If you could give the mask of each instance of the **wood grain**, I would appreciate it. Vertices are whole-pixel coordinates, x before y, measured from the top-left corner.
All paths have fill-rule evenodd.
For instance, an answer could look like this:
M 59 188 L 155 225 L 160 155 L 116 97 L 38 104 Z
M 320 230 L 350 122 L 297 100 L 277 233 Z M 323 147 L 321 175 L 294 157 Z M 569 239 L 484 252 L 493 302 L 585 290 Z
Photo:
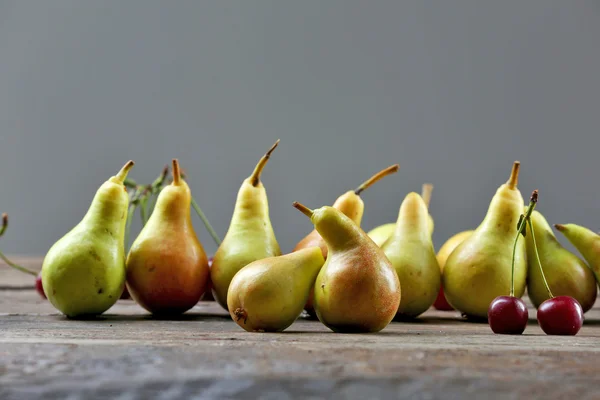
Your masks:
M 12 289 L 0 291 L 0 399 L 59 398 L 112 398 L 117 396 L 121 399 L 164 398 L 271 398 L 275 399 L 298 398 L 442 398 L 446 399 L 491 398 L 597 399 L 600 380 L 600 308 L 596 307 L 587 313 L 584 327 L 576 337 L 553 337 L 544 335 L 536 324 L 534 310 L 530 310 L 530 323 L 523 336 L 494 335 L 485 323 L 465 322 L 457 312 L 429 311 L 413 323 L 393 322 L 381 333 L 354 335 L 334 334 L 317 321 L 301 318 L 282 334 L 247 333 L 233 323 L 226 312 L 213 302 L 200 302 L 193 310 L 174 320 L 155 319 L 130 300 L 121 300 L 103 316 L 91 321 L 67 320 L 31 288 L 13 289 L 26 286 L 32 277 L 0 267 L 0 283 L 10 282 Z

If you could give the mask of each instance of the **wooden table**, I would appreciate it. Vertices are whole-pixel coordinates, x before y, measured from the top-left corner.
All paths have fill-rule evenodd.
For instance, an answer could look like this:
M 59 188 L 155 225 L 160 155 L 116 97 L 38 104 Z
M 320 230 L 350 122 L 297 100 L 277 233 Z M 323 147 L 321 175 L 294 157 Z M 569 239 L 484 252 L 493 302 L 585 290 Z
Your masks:
M 585 325 L 576 337 L 553 337 L 544 335 L 537 325 L 534 310 L 530 310 L 530 323 L 523 336 L 493 335 L 487 324 L 462 321 L 458 313 L 430 310 L 413 323 L 393 323 L 378 334 L 348 335 L 332 333 L 317 321 L 301 318 L 283 334 L 247 333 L 233 323 L 226 312 L 213 302 L 200 302 L 193 310 L 174 320 L 155 320 L 131 300 L 121 300 L 103 316 L 93 321 L 68 321 L 34 291 L 32 277 L 0 265 L 0 399 L 56 398 L 183 399 L 195 395 L 202 399 L 220 398 L 227 399 L 253 398 L 282 399 L 304 398 L 357 399 L 385 398 L 450 399 L 476 398 L 501 399 L 534 398 L 600 399 L 600 305 L 586 314 Z M 29 258 L 18 261 L 39 269 L 40 259 Z

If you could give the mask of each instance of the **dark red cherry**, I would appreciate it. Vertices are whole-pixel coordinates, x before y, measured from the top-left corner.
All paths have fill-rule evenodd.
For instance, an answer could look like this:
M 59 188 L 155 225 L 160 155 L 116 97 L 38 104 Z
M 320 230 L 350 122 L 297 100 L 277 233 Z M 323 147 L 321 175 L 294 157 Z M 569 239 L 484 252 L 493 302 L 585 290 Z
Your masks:
M 205 292 L 201 297 L 201 301 L 215 301 L 213 296 L 212 289 L 213 288 L 210 276 L 210 269 L 212 266 L 213 261 L 213 257 L 212 256 L 208 258 L 209 273 Z
M 576 335 L 582 326 L 584 320 L 582 307 L 577 300 L 569 296 L 558 296 L 547 300 L 542 303 L 537 310 L 537 317 L 539 325 L 544 332 L 549 335 Z
M 437 310 L 444 311 L 450 311 L 455 309 L 450 305 L 446 299 L 443 291 L 443 287 L 440 287 L 440 289 L 437 297 L 433 305 Z
M 488 322 L 493 332 L 499 334 L 522 334 L 526 327 L 528 319 L 528 311 L 524 302 L 519 298 L 511 296 L 499 296 L 493 300 L 488 309 Z
M 43 287 L 41 275 L 41 273 L 40 271 L 36 277 L 35 284 L 35 286 L 36 290 L 40 296 L 44 299 L 47 299 Z

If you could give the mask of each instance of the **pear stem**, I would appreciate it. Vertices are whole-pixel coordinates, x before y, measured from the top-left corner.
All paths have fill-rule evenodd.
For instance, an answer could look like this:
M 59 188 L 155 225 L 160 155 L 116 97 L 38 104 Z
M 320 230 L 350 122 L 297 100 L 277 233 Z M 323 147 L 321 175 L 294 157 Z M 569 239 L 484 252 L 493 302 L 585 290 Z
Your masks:
M 259 161 L 256 166 L 250 178 L 251 184 L 256 187 L 260 181 L 260 175 L 263 169 L 267 163 L 269 159 L 271 154 L 278 145 L 281 139 L 278 139 Z
M 30 270 L 11 261 L 0 251 L 0 258 L 8 265 L 22 272 L 37 276 L 37 272 Z M 4 234 L 8 227 L 8 216 L 5 212 L 2 215 L 2 225 L 0 228 L 0 237 Z
M 216 232 L 213 228 L 205 215 L 193 197 L 191 199 L 191 204 L 195 211 L 198 215 L 199 216 L 208 232 L 217 246 L 221 245 L 222 241 L 219 237 Z
M 539 266 L 544 285 L 547 291 L 550 298 L 554 298 L 554 296 L 550 288 L 544 273 L 537 247 L 535 236 L 533 224 L 533 222 L 530 218 L 528 221 L 530 228 L 533 242 L 535 251 L 536 258 Z
M 128 173 L 135 163 L 131 160 L 126 163 L 118 173 L 116 177 L 120 182 L 124 182 L 126 178 Z
M 180 184 L 181 180 L 181 176 L 179 164 L 177 159 L 173 159 L 172 162 L 172 170 L 173 180 L 172 184 L 176 186 Z
M 514 274 L 515 266 L 516 250 L 519 237 L 522 235 L 526 227 L 527 221 L 529 221 L 532 213 L 533 212 L 538 200 L 538 190 L 534 190 L 531 196 L 529 204 L 525 214 L 522 214 L 517 229 L 517 234 L 515 238 L 512 257 L 511 276 L 510 296 L 514 298 Z
M 364 182 L 357 188 L 356 188 L 354 192 L 356 195 L 360 195 L 363 191 L 384 177 L 393 174 L 399 170 L 399 164 L 394 164 L 380 171 Z
M 510 177 L 507 183 L 510 189 L 515 189 L 517 186 L 520 167 L 520 162 L 516 160 L 513 164 Z
M 433 188 L 433 184 L 429 183 L 426 183 L 422 185 L 422 197 L 427 207 L 428 209 L 430 204 Z
M 562 224 L 554 224 L 554 226 L 558 231 L 562 232 L 566 230 L 566 227 Z
M 298 202 L 293 202 L 293 206 L 307 216 L 307 217 L 311 218 L 313 214 L 313 210 L 310 209 L 302 204 Z

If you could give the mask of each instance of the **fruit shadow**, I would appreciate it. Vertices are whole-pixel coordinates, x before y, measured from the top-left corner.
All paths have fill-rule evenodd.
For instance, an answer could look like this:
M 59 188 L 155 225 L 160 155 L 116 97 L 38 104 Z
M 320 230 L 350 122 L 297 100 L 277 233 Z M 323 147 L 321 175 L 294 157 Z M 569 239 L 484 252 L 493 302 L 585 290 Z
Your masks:
M 155 315 L 147 313 L 143 314 L 103 314 L 99 316 L 91 317 L 68 318 L 64 316 L 59 316 L 60 319 L 85 322 L 120 322 L 143 321 L 227 321 L 232 319 L 228 314 L 220 314 L 204 313 L 190 312 L 177 315 Z

